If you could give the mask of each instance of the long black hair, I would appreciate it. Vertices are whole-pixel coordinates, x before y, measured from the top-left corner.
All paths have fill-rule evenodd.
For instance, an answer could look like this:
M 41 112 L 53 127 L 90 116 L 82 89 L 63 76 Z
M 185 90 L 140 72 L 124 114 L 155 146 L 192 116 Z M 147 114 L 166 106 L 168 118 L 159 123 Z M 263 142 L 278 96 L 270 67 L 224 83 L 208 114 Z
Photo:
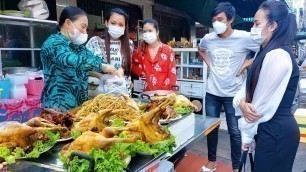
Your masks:
M 128 21 L 129 17 L 128 15 L 123 9 L 119 8 L 115 8 L 111 10 L 108 16 L 106 16 L 106 20 L 109 21 L 110 17 L 114 14 L 118 14 L 123 16 L 125 20 L 125 29 L 124 36 L 123 34 L 120 38 L 121 44 L 121 48 L 120 48 L 122 56 L 122 64 L 124 64 L 123 69 L 124 67 L 124 74 L 128 76 L 130 76 L 131 72 L 131 57 L 129 41 L 129 30 Z M 108 28 L 106 28 L 105 31 L 105 44 L 107 59 L 108 62 L 110 62 L 110 36 L 108 32 Z
M 56 29 L 60 30 L 64 23 L 65 23 L 66 19 L 70 19 L 73 22 L 79 18 L 81 16 L 85 16 L 87 15 L 85 11 L 77 7 L 71 6 L 67 6 L 69 7 L 65 7 L 62 12 L 59 19 L 58 28 Z
M 159 31 L 159 25 L 157 21 L 155 19 L 149 18 L 150 19 L 146 19 L 143 23 L 143 26 L 148 23 L 152 24 L 155 29 L 157 30 L 155 31 Z M 141 48 L 143 55 L 145 53 L 145 49 L 147 45 L 148 44 L 144 41 L 142 41 L 141 44 Z M 159 41 L 159 38 L 158 39 Z
M 273 32 L 270 40 L 265 47 L 260 50 L 255 59 L 252 67 L 249 73 L 248 73 L 246 89 L 246 102 L 252 102 L 253 96 L 259 77 L 263 61 L 267 53 L 282 46 L 289 46 L 293 42 L 297 29 L 297 25 L 296 20 L 294 14 L 290 13 L 287 7 L 283 2 L 279 1 L 266 1 L 260 5 L 259 9 L 265 10 L 266 18 L 268 20 L 268 24 L 272 24 L 273 22 L 277 22 L 277 27 Z

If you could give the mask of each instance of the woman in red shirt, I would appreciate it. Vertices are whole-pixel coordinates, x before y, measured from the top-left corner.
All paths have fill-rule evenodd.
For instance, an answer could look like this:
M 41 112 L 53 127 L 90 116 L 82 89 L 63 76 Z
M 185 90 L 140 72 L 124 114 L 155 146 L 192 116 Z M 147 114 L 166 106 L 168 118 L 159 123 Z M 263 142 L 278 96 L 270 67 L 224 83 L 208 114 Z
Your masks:
M 137 75 L 141 77 L 146 77 L 146 82 L 144 90 L 146 91 L 153 90 L 170 90 L 171 86 L 176 84 L 177 79 L 176 72 L 175 57 L 172 48 L 165 44 L 161 43 L 158 37 L 159 31 L 159 27 L 157 21 L 153 19 L 148 19 L 144 21 L 143 30 L 143 38 L 144 42 L 138 47 L 137 51 L 133 54 L 132 63 L 132 71 Z

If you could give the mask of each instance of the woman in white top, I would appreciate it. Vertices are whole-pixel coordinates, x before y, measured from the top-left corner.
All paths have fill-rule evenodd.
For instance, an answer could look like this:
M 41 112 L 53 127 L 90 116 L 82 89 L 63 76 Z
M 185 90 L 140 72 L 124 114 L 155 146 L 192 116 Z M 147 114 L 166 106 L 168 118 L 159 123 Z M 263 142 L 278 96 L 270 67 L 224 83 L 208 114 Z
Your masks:
M 105 25 L 106 23 L 105 39 L 101 39 L 99 36 L 95 36 L 90 39 L 86 45 L 87 48 L 94 53 L 94 55 L 98 56 L 102 58 L 124 74 L 128 93 L 131 94 L 131 79 L 130 75 L 131 71 L 131 54 L 134 48 L 133 43 L 129 38 L 128 21 L 128 17 L 127 13 L 123 10 L 119 8 L 115 8 L 110 11 L 110 14 L 106 18 Z
M 299 71 L 289 44 L 293 41 L 297 28 L 296 20 L 294 15 L 290 13 L 286 5 L 280 1 L 265 1 L 259 8 L 254 18 L 254 25 L 251 31 L 251 38 L 262 46 L 256 57 L 252 67 L 248 74 L 245 89 L 242 89 L 234 98 L 233 104 L 236 109 L 236 115 L 243 116 L 239 120 L 239 127 L 241 131 L 242 141 L 242 149 L 246 151 L 250 148 L 254 147 L 255 144 L 251 144 L 255 138 L 256 143 L 254 166 L 256 172 L 287 172 L 292 171 L 292 167 L 299 143 L 299 129 L 291 111 L 292 104 L 296 92 L 299 75 Z

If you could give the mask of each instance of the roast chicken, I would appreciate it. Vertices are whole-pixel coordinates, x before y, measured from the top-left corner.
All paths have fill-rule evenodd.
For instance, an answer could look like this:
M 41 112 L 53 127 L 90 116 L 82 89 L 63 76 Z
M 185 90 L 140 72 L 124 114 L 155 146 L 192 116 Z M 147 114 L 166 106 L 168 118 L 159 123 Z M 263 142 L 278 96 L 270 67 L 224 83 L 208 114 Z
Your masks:
M 143 115 L 141 116 L 139 120 L 127 124 L 126 128 L 128 128 L 128 131 L 125 131 L 126 134 L 131 135 L 151 144 L 155 144 L 156 142 L 163 141 L 169 138 L 170 134 L 168 133 L 160 127 L 158 123 L 160 118 L 160 115 L 165 111 L 168 106 L 174 102 L 175 98 L 176 97 L 172 96 L 167 98 L 163 102 L 153 109 L 147 112 Z
M 137 140 L 133 137 L 129 138 L 108 138 L 109 135 L 109 137 L 114 136 L 117 132 L 114 128 L 110 130 L 115 133 L 111 133 L 105 137 L 104 134 L 108 132 L 106 131 L 107 132 L 96 133 L 91 131 L 87 131 L 85 132 L 70 144 L 64 146 L 61 152 L 63 156 L 68 156 L 67 153 L 69 151 L 79 151 L 87 153 L 92 149 L 100 149 L 107 150 L 107 148 L 115 143 L 124 142 L 131 143 L 129 142 L 134 142 Z M 120 131 L 119 129 L 118 132 Z
M 0 147 L 4 146 L 9 148 L 20 147 L 26 150 L 26 149 L 30 147 L 38 140 L 45 140 L 49 139 L 48 135 L 44 131 L 49 130 L 53 132 L 59 131 L 63 128 L 53 127 L 55 128 L 39 127 L 33 127 L 16 123 L 13 123 L 3 128 L 0 132 Z
M 99 132 L 103 130 L 107 125 L 108 120 L 106 118 L 108 115 L 112 110 L 108 109 L 104 110 L 101 110 L 97 113 L 91 113 L 89 114 L 83 119 L 75 125 L 72 129 L 72 131 L 84 132 L 87 131 L 94 131 Z
M 62 138 L 66 138 L 70 137 L 70 132 L 67 127 L 63 127 L 60 125 L 56 125 L 49 121 L 45 119 L 39 117 L 35 117 L 26 122 L 26 125 L 33 127 L 39 127 L 49 129 L 51 131 L 55 132 L 59 132 L 61 137 Z
M 132 98 L 127 95 L 122 93 L 123 94 L 121 94 L 118 96 L 124 98 L 124 99 L 127 104 L 128 105 L 133 108 L 135 109 L 133 110 L 139 110 L 139 106 L 138 105 Z

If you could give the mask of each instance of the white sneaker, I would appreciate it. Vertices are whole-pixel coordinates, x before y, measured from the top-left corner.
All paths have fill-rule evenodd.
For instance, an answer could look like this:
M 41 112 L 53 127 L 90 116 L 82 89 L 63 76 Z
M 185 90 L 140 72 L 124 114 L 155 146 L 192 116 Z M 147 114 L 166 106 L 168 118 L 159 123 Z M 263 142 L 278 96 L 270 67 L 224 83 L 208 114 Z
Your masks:
M 204 166 L 206 165 L 202 166 L 202 172 L 215 172 L 216 170 L 216 168 L 212 169 L 210 169 L 206 167 Z

